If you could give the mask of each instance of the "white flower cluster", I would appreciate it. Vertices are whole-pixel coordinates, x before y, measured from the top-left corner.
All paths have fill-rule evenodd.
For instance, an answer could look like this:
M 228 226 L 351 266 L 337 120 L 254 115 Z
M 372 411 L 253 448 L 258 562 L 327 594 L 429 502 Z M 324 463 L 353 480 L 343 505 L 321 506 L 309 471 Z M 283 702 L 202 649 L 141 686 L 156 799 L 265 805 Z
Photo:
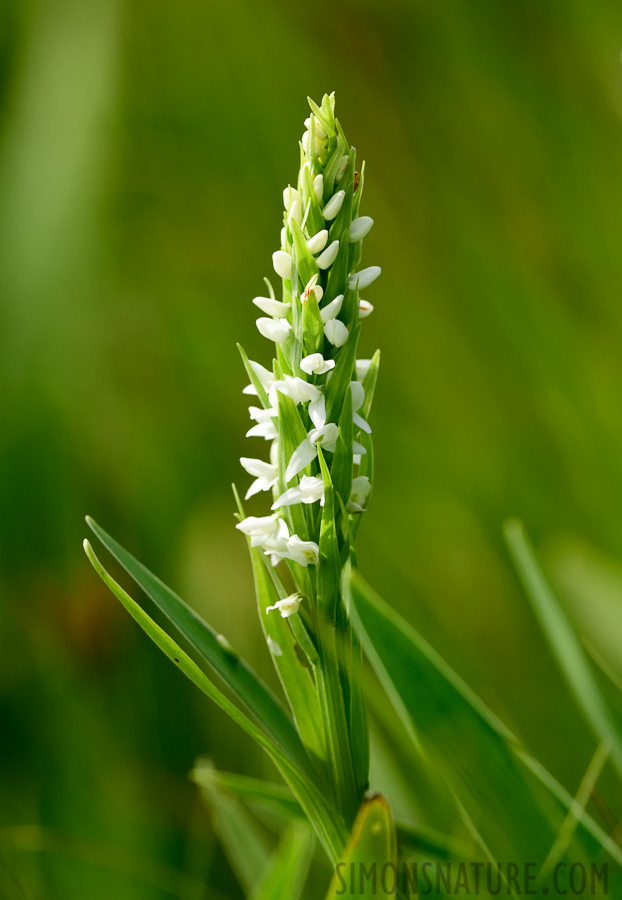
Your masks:
M 353 158 L 343 153 L 333 114 L 334 96 L 323 101 L 324 117 L 318 108 L 305 122 L 306 129 L 301 142 L 303 157 L 297 188 L 289 186 L 283 191 L 284 215 L 280 249 L 273 253 L 273 268 L 283 281 L 282 299 L 278 301 L 268 279 L 269 296 L 254 297 L 253 303 L 264 315 L 257 319 L 258 332 L 276 344 L 275 374 L 253 360 L 249 362 L 252 380 L 243 393 L 261 397 L 261 406 L 248 407 L 253 424 L 246 435 L 271 441 L 269 460 L 241 457 L 241 465 L 254 479 L 246 494 L 246 499 L 262 491 L 273 491 L 272 515 L 261 517 L 249 516 L 235 526 L 250 538 L 251 546 L 261 548 L 275 566 L 283 559 L 306 567 L 319 564 L 319 543 L 289 532 L 287 508 L 302 503 L 303 509 L 317 503 L 324 506 L 324 482 L 317 460 L 320 445 L 323 453 L 334 454 L 340 434 L 339 422 L 327 418 L 326 387 L 339 370 L 343 350 L 357 321 L 370 315 L 374 307 L 358 295 L 380 275 L 380 267 L 372 266 L 352 273 L 347 261 L 360 259 L 360 241 L 369 233 L 374 221 L 369 217 L 348 214 L 359 205 L 353 202 L 360 176 L 353 169 Z M 292 400 L 308 433 L 279 468 L 279 394 Z M 353 435 L 372 431 L 360 412 L 366 400 L 362 382 L 371 361 L 350 358 L 351 374 L 341 376 L 350 380 Z M 352 489 L 345 508 L 349 514 L 363 513 L 370 490 L 369 477 L 360 475 L 350 478 Z M 297 611 L 300 600 L 274 606 L 286 617 Z M 352 444 L 354 466 L 359 465 L 366 448 L 355 439 Z M 309 535 L 319 538 L 311 526 L 318 518 L 308 515 Z

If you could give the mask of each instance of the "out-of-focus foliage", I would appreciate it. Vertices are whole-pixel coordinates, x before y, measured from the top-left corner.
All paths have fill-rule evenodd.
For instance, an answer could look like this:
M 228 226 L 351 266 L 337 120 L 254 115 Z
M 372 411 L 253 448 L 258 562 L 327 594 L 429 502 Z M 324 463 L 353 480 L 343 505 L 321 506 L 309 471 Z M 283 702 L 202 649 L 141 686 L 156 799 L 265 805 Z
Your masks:
M 383 348 L 373 421 L 377 466 L 374 500 L 362 528 L 359 557 L 366 578 L 423 632 L 571 791 L 575 791 L 594 749 L 591 736 L 573 708 L 513 574 L 501 538 L 501 520 L 517 513 L 545 549 L 573 615 L 581 622 L 593 601 L 601 618 L 590 638 L 608 659 L 616 658 L 603 617 L 622 604 L 616 565 L 622 543 L 622 414 L 622 254 L 622 67 L 619 60 L 622 8 L 610 1 L 440 4 L 433 0 L 335 3 L 311 16 L 306 5 L 235 0 L 226 3 L 5 0 L 0 12 L 1 129 L 0 136 L 0 594 L 0 895 L 32 898 L 199 899 L 241 896 L 187 773 L 200 751 L 228 771 L 274 776 L 249 743 L 151 647 L 94 577 L 81 551 L 88 512 L 196 606 L 267 678 L 271 676 L 254 610 L 245 546 L 233 527 L 230 481 L 239 478 L 246 413 L 236 339 L 255 357 L 262 345 L 249 299 L 261 292 L 281 223 L 281 190 L 298 169 L 290 140 L 306 114 L 306 96 L 337 90 L 339 117 L 367 161 L 366 210 L 377 222 L 365 246 L 366 258 L 384 267 L 363 342 L 368 353 Z M 382 730 L 376 768 L 390 799 L 403 791 L 382 765 Z M 621 802 L 606 815 L 620 819 Z

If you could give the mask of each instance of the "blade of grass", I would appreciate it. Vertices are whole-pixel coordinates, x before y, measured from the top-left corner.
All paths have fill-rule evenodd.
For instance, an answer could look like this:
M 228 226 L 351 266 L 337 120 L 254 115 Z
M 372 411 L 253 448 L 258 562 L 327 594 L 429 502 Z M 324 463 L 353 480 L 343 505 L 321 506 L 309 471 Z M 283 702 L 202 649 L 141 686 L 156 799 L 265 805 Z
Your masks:
M 250 896 L 249 900 L 297 900 L 301 897 L 310 864 L 314 846 L 313 833 L 304 821 L 299 820 L 291 823 L 282 838 L 266 869 L 260 882 Z

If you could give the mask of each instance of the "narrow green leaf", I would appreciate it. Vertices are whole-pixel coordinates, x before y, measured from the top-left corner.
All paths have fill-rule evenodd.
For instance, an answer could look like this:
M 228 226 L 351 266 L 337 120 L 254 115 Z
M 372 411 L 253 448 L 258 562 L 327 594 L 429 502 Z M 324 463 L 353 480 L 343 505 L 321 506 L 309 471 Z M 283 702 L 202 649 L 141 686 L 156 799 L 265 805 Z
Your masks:
M 363 418 L 367 420 L 371 410 L 378 376 L 380 361 L 380 350 L 377 350 L 372 357 L 369 368 L 362 382 L 365 393 L 365 400 L 360 412 Z
M 325 900 L 334 900 L 341 897 L 360 898 L 377 897 L 390 900 L 396 896 L 397 886 L 397 844 L 395 828 L 389 806 L 385 799 L 379 795 L 375 795 L 363 801 L 342 857 L 337 866 Z
M 331 860 L 336 861 L 344 844 L 346 835 L 345 826 L 341 817 L 327 802 L 320 790 L 299 766 L 283 750 L 275 741 L 250 719 L 217 688 L 181 648 L 174 642 L 114 580 L 105 570 L 94 553 L 89 543 L 85 540 L 84 545 L 88 558 L 102 580 L 140 626 L 166 656 L 173 661 L 192 682 L 221 708 L 264 749 L 277 766 L 299 801 Z
M 304 817 L 303 810 L 289 788 L 285 785 L 234 773 L 225 772 L 215 769 L 212 762 L 205 758 L 198 758 L 191 773 L 192 780 L 201 786 L 206 777 L 216 784 L 220 791 L 233 795 L 253 808 L 265 809 L 275 812 L 284 821 Z
M 237 347 L 239 351 L 245 368 L 251 382 L 255 388 L 258 397 L 264 409 L 269 408 L 268 394 L 251 366 L 250 361 L 242 346 L 238 342 Z
M 300 279 L 302 288 L 304 288 L 312 277 L 320 273 L 314 257 L 308 246 L 307 241 L 303 233 L 301 228 L 295 220 L 291 218 L 290 225 L 293 242 L 293 251 L 292 256 L 295 261 L 298 275 Z
M 316 195 L 313 183 L 314 179 L 309 166 L 305 166 L 302 170 L 302 176 L 303 180 L 302 189 L 303 196 L 305 200 L 305 210 L 308 203 L 309 205 L 309 211 L 307 215 L 306 228 L 310 236 L 313 236 L 325 228 L 325 223 L 322 214 L 320 204 Z
M 179 597 L 120 545 L 91 518 L 87 516 L 87 523 L 113 557 L 117 560 L 135 582 L 167 617 L 177 629 L 212 667 L 253 716 L 284 750 L 304 768 L 308 763 L 294 726 L 279 702 L 269 689 L 250 668 L 210 626 Z
M 538 563 L 532 546 L 521 523 L 513 518 L 505 524 L 504 533 L 512 557 L 530 602 L 560 669 L 573 695 L 578 707 L 597 738 L 610 747 L 610 758 L 619 775 L 622 776 L 622 736 L 601 692 L 580 641 Z
M 321 318 L 320 312 L 315 292 L 311 292 L 302 305 L 303 341 L 303 345 L 305 354 L 309 354 L 315 352 L 318 347 L 321 347 L 324 337 L 324 324 Z
M 552 844 L 572 800 L 537 763 L 529 758 L 512 735 L 422 638 L 354 574 L 351 583 L 353 616 L 369 659 L 413 741 L 432 765 L 442 770 L 471 824 L 494 859 L 538 860 Z M 595 858 L 601 846 L 619 859 L 622 855 L 589 817 L 584 816 L 578 839 L 572 846 L 573 860 Z
M 353 452 L 352 393 L 347 389 L 339 422 L 339 434 L 330 470 L 331 479 L 335 490 L 346 505 L 350 497 L 352 486 Z
M 258 885 L 251 893 L 249 900 L 297 900 L 301 897 L 312 856 L 314 845 L 313 833 L 304 821 L 293 821 L 285 832 L 277 849 L 270 860 Z
M 349 729 L 353 766 L 357 788 L 361 794 L 367 790 L 369 782 L 370 743 L 365 696 L 362 647 L 355 629 L 350 627 L 349 632 L 350 647 L 349 652 L 349 686 L 350 692 L 349 715 Z M 342 571 L 341 584 L 342 597 L 349 616 L 352 603 L 350 590 L 351 564 L 348 560 Z
M 350 243 L 349 245 L 348 233 L 346 229 L 341 236 L 340 240 L 340 244 L 337 256 L 329 271 L 326 289 L 326 302 L 329 302 L 340 294 L 346 294 L 347 290 L 347 279 L 350 270 L 348 264 Z M 348 325 L 350 320 L 343 319 Z M 344 309 L 346 306 L 346 300 L 344 300 Z
M 285 480 L 285 471 L 294 451 L 307 437 L 307 432 L 302 421 L 296 404 L 288 397 L 278 391 L 278 406 L 279 414 L 278 418 L 279 440 L 278 444 L 279 456 L 279 492 L 283 493 L 288 486 Z M 291 533 L 297 533 L 302 540 L 309 540 L 309 531 L 305 514 L 301 504 L 292 504 L 283 508 L 283 514 Z
M 338 422 L 340 417 L 346 392 L 353 377 L 355 367 L 357 346 L 361 328 L 359 323 L 351 332 L 347 341 L 336 356 L 336 366 L 326 388 L 326 401 L 327 421 Z

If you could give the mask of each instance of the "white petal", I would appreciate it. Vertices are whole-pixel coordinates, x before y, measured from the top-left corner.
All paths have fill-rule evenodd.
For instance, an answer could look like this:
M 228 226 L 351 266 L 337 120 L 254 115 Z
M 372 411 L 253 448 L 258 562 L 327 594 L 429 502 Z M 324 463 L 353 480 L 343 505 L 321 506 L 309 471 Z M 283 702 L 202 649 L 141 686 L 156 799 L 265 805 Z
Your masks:
M 272 256 L 275 272 L 282 278 L 286 280 L 291 279 L 292 265 L 292 259 L 289 253 L 284 250 L 279 250 L 274 252 Z
M 284 207 L 286 211 L 289 211 L 292 204 L 295 200 L 301 201 L 301 196 L 297 189 L 289 186 L 283 191 L 283 197 Z
M 335 218 L 338 214 L 342 206 L 345 196 L 345 190 L 340 190 L 333 195 L 322 211 L 322 214 L 325 220 L 329 221 Z
M 318 428 L 312 429 L 308 436 L 309 442 L 314 446 L 321 443 L 323 449 L 333 452 L 337 440 L 339 435 L 339 430 L 337 425 L 333 423 L 328 423 Z
M 371 359 L 357 359 L 355 365 L 357 377 L 361 382 L 364 378 L 369 370 L 371 363 Z
M 344 323 L 336 319 L 331 319 L 325 324 L 324 329 L 325 336 L 331 343 L 337 347 L 340 347 L 344 345 L 348 339 L 349 333 L 347 328 Z
M 323 174 L 320 173 L 314 178 L 313 185 L 317 201 L 320 205 L 322 203 L 323 195 Z
M 366 450 L 361 444 L 356 441 L 353 441 L 353 453 L 359 457 L 366 454 Z
M 307 284 L 303 293 L 302 298 L 303 303 L 307 300 L 311 292 L 314 292 L 318 305 L 321 301 L 323 296 L 323 289 L 317 282 L 320 274 L 315 274 Z
M 321 353 L 313 353 L 303 358 L 300 363 L 300 368 L 309 375 L 314 374 L 319 375 L 324 374 L 335 366 L 335 360 L 325 360 Z
M 330 320 L 335 318 L 340 312 L 344 299 L 344 295 L 340 294 L 324 307 L 320 311 L 321 320 L 326 324 Z
M 303 215 L 302 201 L 296 197 L 293 201 L 290 207 L 288 215 L 288 221 L 295 220 L 298 225 L 302 225 Z
M 270 486 L 266 479 L 260 477 L 255 479 L 247 491 L 245 496 L 245 500 L 249 499 L 258 493 L 269 489 Z
M 311 444 L 308 438 L 305 438 L 293 453 L 286 470 L 285 477 L 286 482 L 288 482 L 303 470 L 317 455 L 317 448 Z
M 278 416 L 278 411 L 276 408 L 272 407 L 266 409 L 259 407 L 252 406 L 248 408 L 250 418 L 255 421 L 261 423 L 267 422 Z
M 326 246 L 328 238 L 328 230 L 323 229 L 310 238 L 307 243 L 312 254 L 320 253 Z
M 274 319 L 263 317 L 256 319 L 256 325 L 261 335 L 277 343 L 281 343 L 289 338 L 291 329 L 291 324 L 284 318 Z
M 278 526 L 279 518 L 276 514 L 265 517 L 258 517 L 250 516 L 236 524 L 236 528 L 249 536 L 266 535 L 274 534 Z
M 285 227 L 286 226 L 283 226 L 280 233 L 281 243 L 281 248 L 284 249 L 286 248 L 287 240 L 287 231 Z
M 368 216 L 362 216 L 352 220 L 349 231 L 349 241 L 354 242 L 358 241 L 367 235 L 373 226 L 374 220 Z
M 361 319 L 365 318 L 371 314 L 374 310 L 374 306 L 366 300 L 361 299 L 359 302 L 359 318 Z
M 370 434 L 372 433 L 372 429 L 369 425 L 358 413 L 354 412 L 353 415 L 353 424 L 367 433 Z
M 287 375 L 285 375 L 283 380 L 275 381 L 271 387 L 269 393 L 269 400 L 272 406 L 276 409 L 278 404 L 277 391 L 290 398 L 297 405 L 304 402 L 317 400 L 321 393 L 319 388 L 300 378 Z
M 340 243 L 338 240 L 334 240 L 316 259 L 316 263 L 319 269 L 326 269 L 330 267 L 337 257 L 339 251 Z
M 359 411 L 365 400 L 365 391 L 362 384 L 358 381 L 353 381 L 349 383 L 352 396 L 352 407 L 354 411 Z
M 258 379 L 259 379 L 263 387 L 268 390 L 274 379 L 273 373 L 262 365 L 254 361 L 250 360 L 250 365 Z
M 326 420 L 325 397 L 323 393 L 317 400 L 309 404 L 309 415 L 316 429 L 325 426 Z
M 282 495 L 277 498 L 272 505 L 271 509 L 276 510 L 284 506 L 295 504 L 301 502 L 301 492 L 299 486 L 295 486 L 285 491 Z
M 349 276 L 348 281 L 348 287 L 353 290 L 357 288 L 361 290 L 368 286 L 376 280 L 381 273 L 381 268 L 378 266 L 371 266 Z
M 291 309 L 290 305 L 270 298 L 262 297 L 255 297 L 252 302 L 262 311 L 268 315 L 277 318 L 287 316 Z
M 257 478 L 262 478 L 269 480 L 276 477 L 278 471 L 277 467 L 269 463 L 259 459 L 242 457 L 239 461 L 247 473 Z

